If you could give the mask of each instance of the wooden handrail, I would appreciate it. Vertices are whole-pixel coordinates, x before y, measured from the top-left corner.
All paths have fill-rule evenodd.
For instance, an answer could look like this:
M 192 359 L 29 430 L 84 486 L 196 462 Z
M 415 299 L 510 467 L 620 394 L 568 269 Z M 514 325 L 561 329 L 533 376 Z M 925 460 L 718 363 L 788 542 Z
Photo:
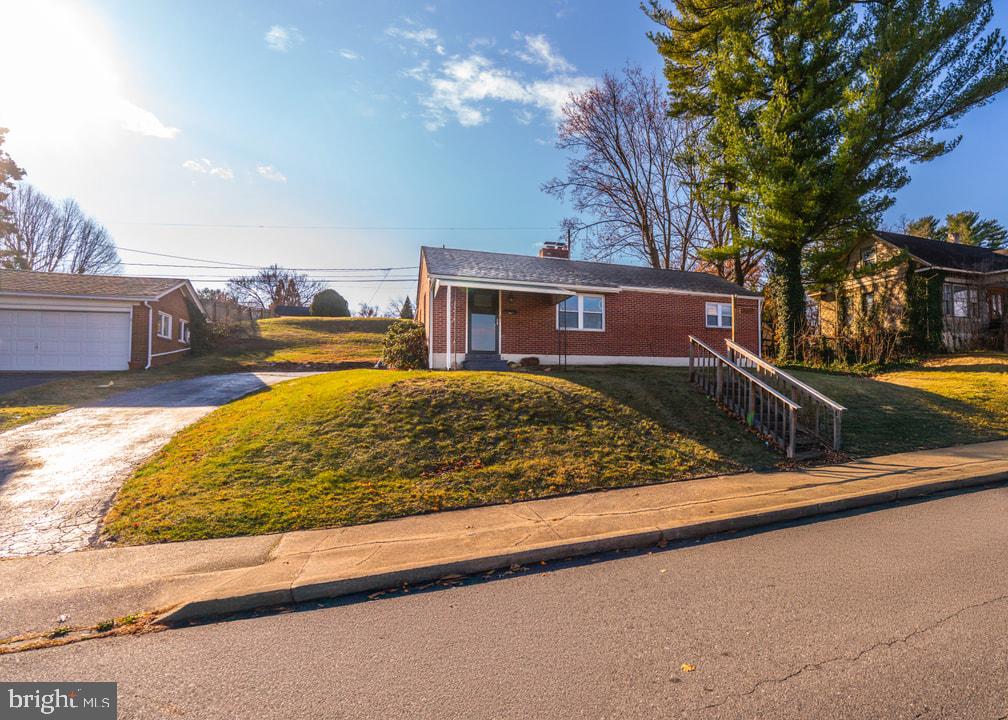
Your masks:
M 758 366 L 770 373 L 777 375 L 800 388 L 805 392 L 829 406 L 834 410 L 846 411 L 846 408 L 779 368 L 767 362 L 754 353 L 727 338 L 724 343 L 733 351 L 741 354 Z
M 690 335 L 689 339 L 694 342 L 723 363 L 748 379 L 792 409 L 798 410 L 802 407 L 793 400 L 784 395 L 744 368 L 741 367 L 694 336 Z

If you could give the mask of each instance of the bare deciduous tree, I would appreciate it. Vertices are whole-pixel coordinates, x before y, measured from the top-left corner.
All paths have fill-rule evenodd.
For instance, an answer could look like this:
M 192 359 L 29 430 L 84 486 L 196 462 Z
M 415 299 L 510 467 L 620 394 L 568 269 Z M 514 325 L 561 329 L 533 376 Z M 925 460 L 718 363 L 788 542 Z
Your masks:
M 116 247 L 106 228 L 84 213 L 74 199 L 65 199 L 59 204 L 29 184 L 20 184 L 9 196 L 6 203 L 13 229 L 0 238 L 3 250 L 3 266 L 16 269 L 46 272 L 65 272 L 81 274 L 114 273 L 120 271 L 120 261 Z
M 571 99 L 564 111 L 556 147 L 571 153 L 566 178 L 555 178 L 542 186 L 543 191 L 558 197 L 569 196 L 578 212 L 592 217 L 586 224 L 567 219 L 564 224 L 582 237 L 589 254 L 604 261 L 621 256 L 633 256 L 656 268 L 690 269 L 695 263 L 695 245 L 702 240 L 704 228 L 698 206 L 700 196 L 693 191 L 686 176 L 690 162 L 684 151 L 690 128 L 669 118 L 666 91 L 654 77 L 631 65 L 620 78 L 606 73 L 599 85 Z
M 374 305 L 370 305 L 366 303 L 360 303 L 358 310 L 358 316 L 364 318 L 378 317 L 379 313 L 378 307 Z
M 324 288 L 324 284 L 311 279 L 306 275 L 273 264 L 251 275 L 232 278 L 228 281 L 227 292 L 240 303 L 267 310 L 277 305 L 289 305 L 302 306 Z

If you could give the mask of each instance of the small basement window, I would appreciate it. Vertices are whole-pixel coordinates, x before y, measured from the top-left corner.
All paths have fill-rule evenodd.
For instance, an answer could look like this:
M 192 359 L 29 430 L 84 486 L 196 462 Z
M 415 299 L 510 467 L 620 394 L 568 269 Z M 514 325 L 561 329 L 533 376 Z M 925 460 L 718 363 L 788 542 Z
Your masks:
M 162 338 L 167 339 L 172 339 L 172 316 L 168 314 L 159 311 L 158 316 L 158 324 L 157 335 Z
M 179 327 L 180 327 L 179 334 L 179 339 L 182 343 L 189 344 L 190 340 L 190 326 L 188 321 L 184 320 L 180 320 Z
M 604 297 L 595 295 L 577 295 L 568 298 L 557 306 L 557 329 L 597 331 L 604 331 Z
M 726 328 L 730 329 L 732 326 L 732 305 L 729 303 L 706 303 L 706 326 L 710 328 Z

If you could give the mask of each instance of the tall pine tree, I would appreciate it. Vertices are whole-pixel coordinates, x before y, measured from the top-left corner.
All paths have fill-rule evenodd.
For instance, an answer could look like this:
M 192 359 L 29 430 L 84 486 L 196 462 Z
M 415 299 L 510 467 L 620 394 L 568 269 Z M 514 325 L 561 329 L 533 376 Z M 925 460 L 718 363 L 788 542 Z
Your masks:
M 986 32 L 993 13 L 990 0 L 963 0 L 943 4 L 936 0 L 755 0 L 678 0 L 673 11 L 652 0 L 646 12 L 664 28 L 651 36 L 663 56 L 675 113 L 708 122 L 710 134 L 723 149 L 725 186 L 744 207 L 758 238 L 773 255 L 779 295 L 778 352 L 783 357 L 792 357 L 804 322 L 804 278 L 830 266 L 857 236 L 876 225 L 893 200 L 892 194 L 909 181 L 906 164 L 931 160 L 953 150 L 960 138 L 940 139 L 935 135 L 1008 86 L 1008 60 L 1000 31 Z

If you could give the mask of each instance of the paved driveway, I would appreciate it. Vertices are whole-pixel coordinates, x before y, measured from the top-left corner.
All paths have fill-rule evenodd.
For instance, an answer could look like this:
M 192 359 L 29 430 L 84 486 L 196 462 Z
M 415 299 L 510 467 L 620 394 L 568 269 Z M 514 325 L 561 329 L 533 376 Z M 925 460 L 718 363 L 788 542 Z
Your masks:
M 120 486 L 136 466 L 169 441 L 175 433 L 220 406 L 255 391 L 306 373 L 237 373 L 176 381 L 115 395 L 98 405 L 78 408 L 0 434 L 0 557 L 58 553 L 82 549 L 96 541 L 100 522 Z
M 65 376 L 54 373 L 28 373 L 4 372 L 0 374 L 0 394 L 3 394 L 45 383 Z

